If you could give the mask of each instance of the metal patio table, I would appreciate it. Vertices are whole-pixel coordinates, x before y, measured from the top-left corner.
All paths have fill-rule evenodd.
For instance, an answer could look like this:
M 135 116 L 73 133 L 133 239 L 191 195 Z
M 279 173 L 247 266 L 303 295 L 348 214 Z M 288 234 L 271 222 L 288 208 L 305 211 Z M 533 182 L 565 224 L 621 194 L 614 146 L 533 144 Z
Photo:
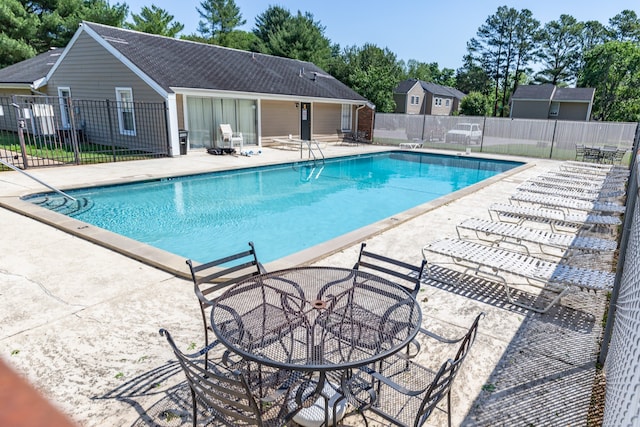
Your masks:
M 211 323 L 214 333 L 225 346 L 245 359 L 276 368 L 305 373 L 314 381 L 307 381 L 305 387 L 314 389 L 304 395 L 304 402 L 314 401 L 324 388 L 327 373 L 334 371 L 342 375 L 350 369 L 374 363 L 403 349 L 416 336 L 421 324 L 421 311 L 417 302 L 407 289 L 384 278 L 357 270 L 329 267 L 301 267 L 272 272 L 254 276 L 232 286 L 215 301 L 211 313 Z M 305 404 L 298 398 L 298 404 Z

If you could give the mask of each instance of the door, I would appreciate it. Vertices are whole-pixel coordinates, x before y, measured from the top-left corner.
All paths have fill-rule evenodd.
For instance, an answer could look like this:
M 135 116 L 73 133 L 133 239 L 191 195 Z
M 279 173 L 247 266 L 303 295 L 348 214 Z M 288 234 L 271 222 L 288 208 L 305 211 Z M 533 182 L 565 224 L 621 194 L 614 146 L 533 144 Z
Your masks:
M 311 141 L 311 103 L 301 103 L 301 139 L 307 141 Z

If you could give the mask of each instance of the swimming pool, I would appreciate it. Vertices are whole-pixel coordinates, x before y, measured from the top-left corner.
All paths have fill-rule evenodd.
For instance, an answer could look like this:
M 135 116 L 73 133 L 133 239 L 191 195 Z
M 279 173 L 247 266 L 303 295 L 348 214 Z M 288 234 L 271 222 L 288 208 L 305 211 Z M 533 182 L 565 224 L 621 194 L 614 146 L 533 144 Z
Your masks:
M 30 196 L 29 201 L 69 215 L 79 220 L 133 239 L 180 256 L 202 262 L 245 249 L 248 241 L 255 241 L 260 259 L 266 263 L 303 250 L 399 213 L 521 165 L 517 162 L 410 152 L 385 152 L 332 159 L 316 163 L 300 162 L 102 187 L 73 190 L 67 193 L 81 201 L 80 205 L 64 203 L 61 197 L 50 193 Z

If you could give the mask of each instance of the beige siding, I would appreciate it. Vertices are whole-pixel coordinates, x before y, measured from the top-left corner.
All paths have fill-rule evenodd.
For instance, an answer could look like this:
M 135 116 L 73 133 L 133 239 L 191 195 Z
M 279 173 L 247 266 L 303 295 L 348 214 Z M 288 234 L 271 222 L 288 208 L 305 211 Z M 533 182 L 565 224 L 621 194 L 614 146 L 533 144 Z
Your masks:
M 72 98 L 83 100 L 116 100 L 116 87 L 132 88 L 133 102 L 147 102 L 151 103 L 164 102 L 163 98 L 153 89 L 86 33 L 81 33 L 76 42 L 68 52 L 48 82 L 47 93 L 53 96 L 58 96 L 58 87 L 66 87 L 70 88 Z M 136 147 L 150 140 L 165 139 L 166 129 L 158 127 L 156 123 L 151 123 L 144 119 L 142 112 L 135 112 L 136 135 L 120 135 L 117 119 L 113 120 L 107 126 L 105 119 L 99 122 L 96 113 L 86 114 L 87 118 L 84 120 L 85 132 L 90 142 L 100 144 L 109 144 L 113 142 L 109 135 L 116 133 L 117 144 L 132 147 Z M 111 125 L 111 129 L 104 128 Z M 141 136 L 145 135 L 144 141 Z
M 341 104 L 330 104 L 314 103 L 312 106 L 312 130 L 314 137 L 320 137 L 332 135 L 336 137 L 341 127 L 341 116 L 342 108 Z
M 54 96 L 58 96 L 57 87 L 70 87 L 73 98 L 83 99 L 116 100 L 115 87 L 132 87 L 134 101 L 159 102 L 165 101 L 159 94 L 137 76 L 128 68 L 85 33 L 82 33 L 48 82 L 47 94 Z
M 186 129 L 184 115 L 184 111 L 183 104 L 184 98 L 182 94 L 176 94 L 177 115 L 178 119 L 178 128 L 181 129 Z
M 549 119 L 549 101 L 529 101 L 513 100 L 511 108 L 511 117 L 516 118 L 545 119 Z
M 425 95 L 421 85 L 416 83 L 412 88 L 407 94 L 406 103 L 406 114 L 422 114 L 422 107 L 424 100 Z M 418 103 L 411 104 L 411 98 L 418 96 Z
M 588 120 L 587 116 L 588 104 L 584 103 L 561 103 L 558 115 L 556 118 L 559 120 L 570 120 L 581 121 Z
M 295 138 L 299 138 L 299 111 L 294 102 L 290 101 L 261 101 L 261 114 L 262 138 L 284 137 L 291 134 Z M 314 112 L 312 106 L 312 120 Z

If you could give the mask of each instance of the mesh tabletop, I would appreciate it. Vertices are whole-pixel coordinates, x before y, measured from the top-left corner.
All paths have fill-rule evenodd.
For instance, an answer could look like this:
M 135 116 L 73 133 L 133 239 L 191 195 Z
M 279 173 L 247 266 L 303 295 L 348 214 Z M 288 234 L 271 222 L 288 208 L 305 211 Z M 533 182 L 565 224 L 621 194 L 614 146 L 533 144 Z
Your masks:
M 361 366 L 399 351 L 416 335 L 421 323 L 421 313 L 417 302 L 405 288 L 380 277 L 356 270 L 324 267 L 307 267 L 277 271 L 252 277 L 233 286 L 217 299 L 211 313 L 211 323 L 215 334 L 228 348 L 246 358 L 268 365 L 299 370 L 324 371 Z

